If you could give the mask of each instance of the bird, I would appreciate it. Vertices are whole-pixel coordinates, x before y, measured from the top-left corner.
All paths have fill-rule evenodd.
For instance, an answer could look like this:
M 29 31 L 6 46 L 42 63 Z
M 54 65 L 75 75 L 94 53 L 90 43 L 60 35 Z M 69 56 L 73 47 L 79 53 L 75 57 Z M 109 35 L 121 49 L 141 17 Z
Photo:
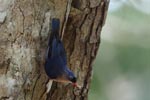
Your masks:
M 49 39 L 47 51 L 46 55 L 45 64 L 45 71 L 50 80 L 57 81 L 55 82 L 71 83 L 75 86 L 77 86 L 76 81 L 77 83 L 77 79 L 74 73 L 68 68 L 67 63 L 67 58 L 65 49 L 62 41 L 59 36 L 59 34 L 60 20 L 57 18 L 53 18 L 51 22 L 51 33 Z

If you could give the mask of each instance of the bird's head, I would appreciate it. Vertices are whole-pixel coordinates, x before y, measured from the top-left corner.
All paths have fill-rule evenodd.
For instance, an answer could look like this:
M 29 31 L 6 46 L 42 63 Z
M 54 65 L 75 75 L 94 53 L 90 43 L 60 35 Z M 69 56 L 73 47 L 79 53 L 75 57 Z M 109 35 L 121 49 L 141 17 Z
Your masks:
M 62 75 L 57 77 L 58 78 L 53 79 L 54 81 L 59 82 L 66 83 L 70 83 L 75 87 L 81 88 L 80 87 L 77 83 L 77 79 L 73 72 L 69 69 L 66 67 L 65 70 L 64 70 Z
M 76 85 L 77 79 L 73 72 L 69 69 L 67 68 L 69 67 L 66 67 L 65 72 L 67 80 L 73 84 L 75 87 Z
M 74 87 L 78 87 L 77 80 L 77 79 L 71 71 L 69 74 L 68 80 L 69 78 L 69 80 L 72 84 Z
M 67 76 L 69 81 L 73 83 L 76 83 L 77 79 L 73 73 L 74 72 L 70 71 L 66 74 L 69 74 Z

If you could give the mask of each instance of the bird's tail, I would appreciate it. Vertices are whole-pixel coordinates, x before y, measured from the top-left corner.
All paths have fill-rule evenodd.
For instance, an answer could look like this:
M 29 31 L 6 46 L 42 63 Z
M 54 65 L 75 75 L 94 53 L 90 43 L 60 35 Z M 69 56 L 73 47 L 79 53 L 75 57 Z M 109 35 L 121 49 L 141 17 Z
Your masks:
M 52 51 L 53 53 L 52 46 L 53 40 L 56 40 L 54 39 L 59 40 L 60 40 L 59 37 L 59 30 L 60 24 L 60 20 L 56 18 L 53 18 L 50 26 L 51 26 L 50 30 L 51 28 L 51 33 L 49 37 L 48 43 L 48 47 L 46 55 L 46 58 L 48 58 L 52 56 Z
M 51 46 L 51 44 L 54 38 L 60 39 L 59 38 L 59 32 L 60 24 L 60 20 L 57 18 L 53 18 L 50 26 L 51 26 L 51 32 L 48 45 Z

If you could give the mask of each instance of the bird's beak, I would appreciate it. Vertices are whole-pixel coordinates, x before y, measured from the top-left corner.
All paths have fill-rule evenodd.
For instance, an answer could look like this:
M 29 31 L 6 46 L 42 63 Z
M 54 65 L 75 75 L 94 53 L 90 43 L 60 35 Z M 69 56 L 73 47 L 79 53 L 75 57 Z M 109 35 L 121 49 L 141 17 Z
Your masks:
M 73 86 L 78 88 L 81 89 L 81 86 L 76 83 L 72 83 Z
M 77 87 L 77 83 L 73 83 L 71 84 L 75 87 Z

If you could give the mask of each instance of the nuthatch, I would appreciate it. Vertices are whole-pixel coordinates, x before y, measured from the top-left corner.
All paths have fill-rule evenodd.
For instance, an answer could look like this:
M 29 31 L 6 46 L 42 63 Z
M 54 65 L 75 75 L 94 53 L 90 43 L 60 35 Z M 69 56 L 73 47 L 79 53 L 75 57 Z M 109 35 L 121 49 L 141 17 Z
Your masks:
M 59 36 L 59 31 L 60 23 L 59 19 L 54 18 L 52 19 L 51 28 L 52 26 L 51 30 L 51 34 L 49 40 L 47 52 L 45 64 L 45 69 L 46 73 L 50 79 L 51 80 L 59 82 L 62 82 L 73 83 L 74 86 L 76 86 L 76 78 L 73 72 L 68 68 L 67 63 L 67 59 L 65 49 L 61 40 Z

